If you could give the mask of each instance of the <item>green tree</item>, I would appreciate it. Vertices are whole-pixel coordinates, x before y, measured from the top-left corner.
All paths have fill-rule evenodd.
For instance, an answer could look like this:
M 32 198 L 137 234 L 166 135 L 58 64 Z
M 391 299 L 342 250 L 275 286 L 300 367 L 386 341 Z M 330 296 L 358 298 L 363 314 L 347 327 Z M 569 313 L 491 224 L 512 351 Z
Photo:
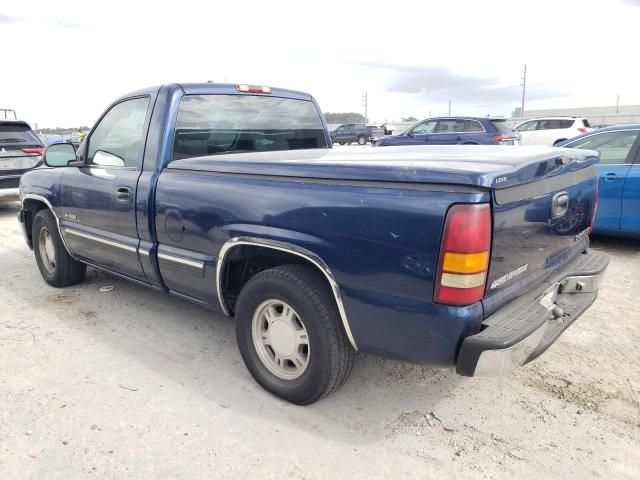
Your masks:
M 326 122 L 330 124 L 360 123 L 365 123 L 365 117 L 359 113 L 350 112 L 330 113 L 328 112 L 324 114 Z
M 81 131 L 88 131 L 90 128 L 87 126 L 82 126 L 78 127 L 66 127 L 44 128 L 40 128 L 38 131 L 43 134 L 66 134 L 73 133 Z

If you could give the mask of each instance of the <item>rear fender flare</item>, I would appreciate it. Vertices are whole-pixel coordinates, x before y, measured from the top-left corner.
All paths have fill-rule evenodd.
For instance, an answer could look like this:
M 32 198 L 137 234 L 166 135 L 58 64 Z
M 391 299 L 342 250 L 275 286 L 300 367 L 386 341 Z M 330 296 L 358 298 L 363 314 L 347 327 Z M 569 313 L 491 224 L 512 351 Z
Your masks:
M 352 334 L 344 306 L 340 289 L 338 284 L 333 274 L 327 264 L 316 254 L 307 249 L 291 243 L 275 240 L 246 236 L 240 236 L 229 239 L 221 248 L 218 257 L 216 269 L 216 285 L 218 298 L 221 308 L 228 317 L 230 312 L 223 295 L 222 275 L 225 264 L 226 258 L 233 248 L 244 245 L 257 246 L 277 250 L 295 255 L 307 260 L 311 264 L 320 271 L 327 280 L 331 288 L 345 332 L 353 348 L 357 351 L 357 346 Z

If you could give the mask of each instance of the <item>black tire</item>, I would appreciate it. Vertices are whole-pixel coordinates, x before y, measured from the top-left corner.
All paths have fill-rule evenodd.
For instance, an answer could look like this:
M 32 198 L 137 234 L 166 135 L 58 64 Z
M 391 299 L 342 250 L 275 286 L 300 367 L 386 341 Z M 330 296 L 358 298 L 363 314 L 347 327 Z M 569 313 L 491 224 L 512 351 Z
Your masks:
M 367 143 L 367 139 L 363 136 L 359 136 L 357 139 L 357 143 L 360 145 L 365 145 Z
M 345 142 L 339 142 L 338 141 L 339 145 L 345 145 Z
M 86 264 L 74 260 L 68 253 L 59 234 L 56 220 L 52 212 L 47 209 L 42 209 L 35 215 L 32 226 L 32 232 L 33 248 L 37 265 L 44 280 L 51 286 L 58 288 L 74 285 L 83 281 L 86 273 Z M 41 241 L 43 230 L 47 231 L 55 254 L 55 261 L 53 265 L 49 263 L 49 267 L 45 266 L 46 259 L 42 257 Z
M 246 366 L 253 377 L 264 389 L 281 398 L 298 405 L 306 405 L 314 402 L 338 389 L 348 377 L 351 371 L 355 354 L 343 329 L 335 301 L 325 278 L 315 269 L 302 265 L 286 265 L 265 270 L 256 275 L 243 287 L 236 304 L 236 337 L 240 351 Z M 300 377 L 291 380 L 278 377 L 269 370 L 260 358 L 252 337 L 252 324 L 254 314 L 263 302 L 276 299 L 287 303 L 297 312 L 307 331 L 309 344 L 309 356 L 306 368 Z

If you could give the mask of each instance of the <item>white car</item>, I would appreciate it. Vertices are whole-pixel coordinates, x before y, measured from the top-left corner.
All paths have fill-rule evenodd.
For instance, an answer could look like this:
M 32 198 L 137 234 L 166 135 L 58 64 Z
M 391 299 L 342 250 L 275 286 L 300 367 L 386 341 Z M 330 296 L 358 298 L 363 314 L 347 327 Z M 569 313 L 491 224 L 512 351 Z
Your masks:
M 520 145 L 554 145 L 561 141 L 577 136 L 592 130 L 591 126 L 586 118 L 567 117 L 551 117 L 547 118 L 539 118 L 525 121 L 516 126 L 516 129 L 521 136 Z

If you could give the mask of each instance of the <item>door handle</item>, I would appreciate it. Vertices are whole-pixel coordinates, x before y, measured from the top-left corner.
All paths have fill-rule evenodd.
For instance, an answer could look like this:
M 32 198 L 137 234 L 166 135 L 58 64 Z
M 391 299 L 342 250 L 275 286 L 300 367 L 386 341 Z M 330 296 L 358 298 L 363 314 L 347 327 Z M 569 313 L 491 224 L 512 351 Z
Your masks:
M 116 196 L 116 200 L 119 202 L 123 203 L 127 203 L 131 201 L 132 197 L 132 189 L 128 187 L 120 187 L 117 189 Z
M 614 173 L 607 173 L 607 174 L 600 176 L 600 178 L 605 180 L 606 181 L 610 181 L 615 180 L 621 178 L 618 174 Z

